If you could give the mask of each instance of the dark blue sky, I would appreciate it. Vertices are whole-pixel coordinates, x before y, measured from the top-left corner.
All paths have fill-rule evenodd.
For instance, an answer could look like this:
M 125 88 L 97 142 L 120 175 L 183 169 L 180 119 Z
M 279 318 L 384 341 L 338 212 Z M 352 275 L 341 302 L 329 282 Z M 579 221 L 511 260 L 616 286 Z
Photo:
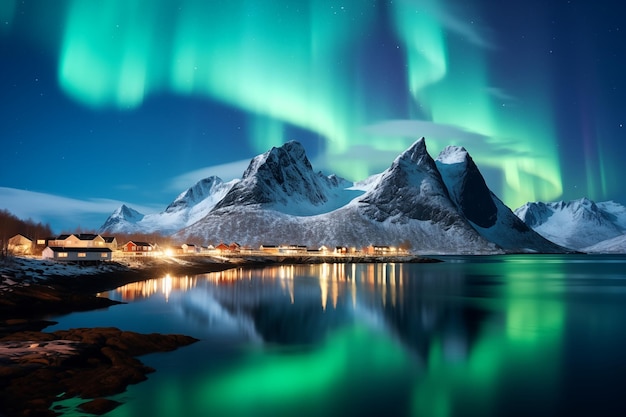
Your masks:
M 226 180 L 240 176 L 250 158 L 290 139 L 302 141 L 315 169 L 357 180 L 385 169 L 401 151 L 423 135 L 433 158 L 448 143 L 467 147 L 493 191 L 513 209 L 527 201 L 588 198 L 626 203 L 623 174 L 626 81 L 625 77 L 626 41 L 621 17 L 626 7 L 618 1 L 514 1 L 498 7 L 487 1 L 280 1 L 265 3 L 248 0 L 203 2 L 198 0 L 162 1 L 137 0 L 100 2 L 4 0 L 0 9 L 0 136 L 3 148 L 0 169 L 0 205 L 21 217 L 50 222 L 55 231 L 98 227 L 121 202 L 145 213 L 159 211 L 194 182 L 213 173 Z

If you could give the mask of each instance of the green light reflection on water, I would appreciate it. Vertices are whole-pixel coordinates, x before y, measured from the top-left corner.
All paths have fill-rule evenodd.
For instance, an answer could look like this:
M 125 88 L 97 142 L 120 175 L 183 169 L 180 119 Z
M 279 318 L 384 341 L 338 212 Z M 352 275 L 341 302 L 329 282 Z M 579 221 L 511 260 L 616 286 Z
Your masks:
M 473 306 L 486 313 L 473 337 L 463 333 L 463 325 L 451 333 L 443 329 L 421 333 L 418 343 L 425 343 L 426 351 L 417 350 L 385 326 L 373 326 L 363 318 L 330 330 L 319 343 L 303 346 L 252 345 L 233 353 L 222 363 L 207 350 L 207 364 L 199 364 L 200 373 L 189 370 L 168 374 L 164 369 L 149 377 L 153 380 L 133 387 L 119 398 L 125 403 L 110 414 L 117 417 L 133 416 L 148 410 L 153 416 L 246 415 L 345 415 L 387 407 L 387 411 L 404 415 L 426 415 L 434 417 L 488 415 L 500 411 L 498 401 L 511 385 L 537 380 L 536 386 L 526 387 L 527 393 L 551 406 L 550 391 L 542 388 L 558 385 L 565 313 L 562 296 L 552 279 L 563 273 L 558 263 L 542 263 L 543 277 L 536 276 L 537 268 L 528 266 L 522 258 L 509 261 L 480 265 L 480 272 L 490 285 L 478 286 L 480 293 L 469 293 L 459 300 L 459 287 L 455 284 L 441 286 L 444 279 L 457 283 L 455 271 L 436 280 L 432 274 L 412 276 L 400 265 L 342 269 L 337 267 L 306 268 L 299 267 L 288 269 L 296 275 L 306 272 L 307 279 L 323 279 L 326 286 L 336 288 L 339 304 L 360 305 L 370 295 L 388 311 L 406 309 L 411 299 L 424 307 L 433 307 L 432 300 L 444 300 L 439 306 L 458 312 L 461 306 Z M 263 286 L 294 277 L 265 269 Z M 191 349 L 197 357 L 208 346 L 200 344 L 162 355 L 184 355 Z M 238 271 L 232 271 L 215 284 L 236 285 Z M 327 314 L 335 303 L 321 298 L 319 314 Z M 380 297 L 393 291 L 399 298 L 395 302 L 385 304 Z M 290 291 L 296 290 L 294 307 L 298 305 L 300 281 L 290 285 Z M 125 400 L 135 397 L 150 398 L 150 403 Z M 423 270 L 437 271 L 435 266 L 422 266 Z M 421 310 L 409 309 L 407 315 Z

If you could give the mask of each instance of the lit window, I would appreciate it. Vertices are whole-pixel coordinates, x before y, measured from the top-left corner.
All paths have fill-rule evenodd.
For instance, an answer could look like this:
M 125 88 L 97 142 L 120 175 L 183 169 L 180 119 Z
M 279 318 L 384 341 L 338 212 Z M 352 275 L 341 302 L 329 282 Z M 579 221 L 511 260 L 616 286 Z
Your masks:
M 86 257 L 86 253 L 79 253 L 76 255 L 80 258 L 82 258 Z
M 68 253 L 64 252 L 60 252 L 59 254 L 58 252 L 58 257 L 60 258 L 64 258 L 68 257 Z
M 101 253 L 101 257 L 103 258 L 107 258 L 107 253 Z

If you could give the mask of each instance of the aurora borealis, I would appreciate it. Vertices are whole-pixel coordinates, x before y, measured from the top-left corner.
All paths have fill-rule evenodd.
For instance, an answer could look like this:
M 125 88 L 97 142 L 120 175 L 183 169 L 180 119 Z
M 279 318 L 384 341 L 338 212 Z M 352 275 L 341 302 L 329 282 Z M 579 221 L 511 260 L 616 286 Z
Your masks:
M 577 1 L 516 2 L 497 8 L 485 0 L 461 1 L 412 0 L 346 1 L 169 0 L 45 1 L 4 0 L 0 6 L 1 91 L 3 160 L 0 175 L 3 199 L 9 200 L 9 190 L 36 192 L 83 201 L 122 201 L 140 209 L 159 211 L 182 190 L 180 178 L 187 179 L 186 187 L 210 173 L 229 179 L 242 173 L 224 168 L 244 166 L 255 155 L 291 139 L 302 141 L 316 169 L 357 181 L 382 170 L 417 138 L 425 135 L 431 156 L 450 144 L 465 146 L 476 161 L 492 190 L 512 209 L 528 201 L 588 198 L 600 201 L 612 199 L 625 204 L 622 172 L 625 80 L 621 73 L 626 48 L 615 7 L 581 4 Z

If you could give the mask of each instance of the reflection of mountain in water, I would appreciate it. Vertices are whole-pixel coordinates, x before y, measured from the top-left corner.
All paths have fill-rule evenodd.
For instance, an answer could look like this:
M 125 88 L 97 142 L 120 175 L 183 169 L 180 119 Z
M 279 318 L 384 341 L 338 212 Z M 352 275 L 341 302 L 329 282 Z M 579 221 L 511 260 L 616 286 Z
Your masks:
M 178 279 L 168 277 L 169 283 L 151 283 L 148 288 L 164 288 L 160 291 L 155 290 L 145 296 L 162 293 L 169 301 L 178 303 L 178 309 L 185 318 L 215 332 L 227 333 L 253 341 L 292 346 L 312 345 L 323 342 L 328 334 L 352 323 L 364 324 L 374 331 L 386 333 L 391 337 L 398 340 L 418 357 L 425 361 L 434 342 L 440 343 L 444 355 L 451 360 L 459 360 L 466 356 L 475 337 L 479 323 L 486 317 L 483 310 L 469 306 L 465 298 L 464 276 L 457 274 L 451 269 L 439 270 L 423 265 L 415 266 L 399 264 L 334 264 L 286 266 L 258 269 L 238 269 Z M 141 290 L 132 291 L 127 286 L 119 289 L 121 293 L 134 298 L 146 293 L 146 285 L 132 284 Z M 185 293 L 174 297 L 177 291 Z

